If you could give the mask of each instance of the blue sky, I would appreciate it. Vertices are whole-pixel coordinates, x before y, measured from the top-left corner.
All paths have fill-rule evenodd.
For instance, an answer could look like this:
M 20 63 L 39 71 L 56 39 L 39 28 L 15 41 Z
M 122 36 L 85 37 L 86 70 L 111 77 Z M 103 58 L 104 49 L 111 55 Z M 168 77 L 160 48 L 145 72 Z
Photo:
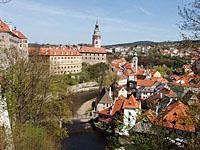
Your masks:
M 91 43 L 91 37 L 97 17 L 98 18 L 102 35 L 102 40 L 103 44 L 108 44 L 128 42 L 132 42 L 142 40 L 160 41 L 175 40 L 180 40 L 181 38 L 179 29 L 177 25 L 181 19 L 178 13 L 178 6 L 182 6 L 189 0 L 13 0 L 7 4 L 0 4 L 0 18 L 11 23 L 26 34 L 30 42 L 60 44 Z

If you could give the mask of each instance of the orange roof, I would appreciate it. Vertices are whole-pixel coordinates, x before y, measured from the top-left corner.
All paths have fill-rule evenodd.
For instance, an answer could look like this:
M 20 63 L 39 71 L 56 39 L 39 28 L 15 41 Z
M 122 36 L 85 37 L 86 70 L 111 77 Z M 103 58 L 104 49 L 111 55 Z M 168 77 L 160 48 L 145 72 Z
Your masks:
M 128 69 L 127 68 L 124 72 L 125 77 L 126 76 L 130 76 L 132 74 L 132 70 Z
M 51 48 L 47 48 L 41 47 L 43 48 L 39 48 L 39 53 L 40 55 L 53 56 L 80 56 L 80 53 L 77 51 L 70 48 L 57 48 L 59 47 L 55 48 L 55 47 L 53 48 L 49 47 Z M 37 48 L 29 48 L 29 53 L 32 54 L 33 54 L 38 51 Z
M 106 53 L 106 49 L 105 48 L 101 48 L 89 47 L 84 46 L 80 48 L 82 49 L 79 50 L 80 53 L 104 53 L 102 54 Z
M 137 71 L 137 75 L 144 75 L 145 71 L 145 69 L 141 68 L 140 67 Z
M 21 39 L 27 39 L 23 33 L 19 31 L 13 30 L 10 29 L 9 25 L 4 22 L 1 20 L 0 21 L 0 32 L 8 32 Z
M 139 102 L 137 101 L 133 95 L 131 95 L 128 100 L 125 100 L 123 105 L 123 109 L 128 108 L 139 108 L 140 106 Z
M 156 77 L 152 77 L 151 80 L 163 83 L 168 83 L 168 80 L 163 78 L 163 77 L 158 78 Z
M 133 69 L 132 64 L 131 63 L 127 63 L 126 65 L 125 63 L 125 68 L 128 69 Z
M 10 30 L 8 24 L 7 24 L 0 19 L 0 32 L 10 32 Z
M 139 80 L 141 79 L 137 80 L 137 86 L 140 86 L 149 87 L 153 86 L 156 81 L 152 80 Z
M 153 75 L 158 71 L 155 69 L 150 69 L 150 73 Z
M 174 128 L 180 130 L 188 131 L 193 132 L 195 132 L 195 126 L 191 116 L 190 116 L 189 112 L 189 108 L 181 102 L 179 101 L 175 103 L 168 106 L 163 112 L 160 117 L 155 120 L 155 124 L 164 126 L 168 128 Z
M 115 102 L 112 109 L 111 114 L 112 116 L 115 115 L 116 112 L 120 112 L 122 109 L 123 104 L 125 100 L 126 99 L 122 96 L 120 96 Z
M 105 108 L 107 109 L 104 109 L 98 112 L 99 114 L 106 115 L 110 115 L 110 108 Z
M 23 39 L 27 39 L 27 38 L 23 33 L 19 31 L 14 30 L 12 31 L 18 38 Z

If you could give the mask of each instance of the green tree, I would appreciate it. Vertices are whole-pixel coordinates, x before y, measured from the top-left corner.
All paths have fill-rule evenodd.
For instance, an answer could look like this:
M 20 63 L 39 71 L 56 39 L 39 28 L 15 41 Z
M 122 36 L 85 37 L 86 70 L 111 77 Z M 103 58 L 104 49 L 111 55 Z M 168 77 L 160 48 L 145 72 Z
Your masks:
M 38 135 L 44 131 L 43 136 L 51 138 L 54 146 L 56 143 L 55 149 L 59 148 L 59 139 L 67 135 L 67 130 L 60 128 L 60 121 L 68 118 L 70 114 L 68 104 L 64 102 L 63 96 L 67 96 L 60 89 L 52 88 L 52 83 L 53 79 L 49 72 L 49 67 L 48 58 L 43 57 L 36 55 L 34 55 L 28 60 L 24 58 L 18 53 L 16 49 L 1 49 L 1 55 L 4 56 L 0 58 L 4 60 L 3 62 L 1 59 L 1 68 L 3 79 L 0 83 L 3 89 L 3 94 L 6 98 L 12 128 L 13 132 L 13 139 L 16 139 L 17 134 L 14 133 L 20 128 L 23 134 L 29 133 L 29 130 L 40 133 L 34 135 L 30 133 L 30 135 L 33 135 L 31 141 L 35 142 L 40 145 L 41 144 L 37 142 L 42 142 L 42 140 L 38 141 Z M 17 149 L 19 143 L 21 144 L 21 142 L 14 142 Z M 22 136 L 22 140 L 30 140 L 27 138 Z M 21 146 L 18 148 L 21 149 Z M 34 149 L 34 146 L 31 148 Z

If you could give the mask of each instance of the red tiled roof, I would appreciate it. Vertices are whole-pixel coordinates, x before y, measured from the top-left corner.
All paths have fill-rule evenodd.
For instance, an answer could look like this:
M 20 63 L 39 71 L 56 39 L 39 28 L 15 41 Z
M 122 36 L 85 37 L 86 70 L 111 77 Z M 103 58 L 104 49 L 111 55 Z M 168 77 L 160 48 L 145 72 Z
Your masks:
M 101 48 L 89 47 L 84 46 L 80 48 L 82 49 L 79 50 L 80 53 L 102 53 L 102 54 L 106 53 L 106 49 L 105 48 Z
M 80 56 L 80 53 L 77 51 L 70 48 L 46 48 L 42 47 L 44 48 L 39 48 L 39 50 L 37 50 L 37 48 L 29 48 L 29 53 L 32 54 L 37 53 L 39 51 L 39 55 L 54 56 Z
M 125 100 L 123 105 L 123 109 L 128 108 L 139 108 L 140 106 L 139 102 L 137 101 L 133 95 L 131 95 L 128 100 Z
M 10 32 L 9 26 L 4 22 L 1 20 L 0 21 L 0 32 Z
M 195 132 L 195 126 L 191 116 L 190 116 L 189 112 L 189 108 L 181 102 L 179 101 L 175 103 L 168 106 L 161 115 L 160 117 L 155 120 L 155 124 L 164 126 L 168 128 L 172 128 L 180 130 L 188 131 L 193 132 Z
M 23 33 L 19 31 L 14 30 L 12 31 L 18 38 L 23 39 L 27 39 L 27 38 Z
M 155 69 L 150 69 L 150 73 L 153 75 L 158 71 Z
M 161 77 L 160 78 L 154 77 L 150 78 L 154 81 L 160 82 L 163 83 L 168 83 L 168 80 Z
M 128 69 L 132 70 L 133 68 L 131 63 L 127 63 L 127 65 L 126 63 L 124 67 L 127 69 Z
M 125 100 L 126 99 L 122 96 L 120 96 L 115 102 L 112 109 L 111 114 L 112 116 L 115 115 L 116 112 L 120 112 L 122 109 L 123 104 Z
M 145 69 L 141 68 L 140 67 L 137 71 L 137 75 L 144 75 L 145 71 Z
M 25 36 L 22 32 L 14 30 L 11 30 L 8 24 L 7 24 L 1 20 L 0 21 L 0 32 L 7 32 L 12 34 L 17 37 L 21 39 L 27 39 L 27 37 L 25 37 Z
M 156 81 L 152 80 L 137 80 L 137 86 L 140 86 L 149 87 L 153 86 Z
M 105 108 L 107 109 L 104 109 L 98 112 L 101 116 L 102 113 L 102 115 L 106 115 L 109 116 L 110 114 L 110 108 Z

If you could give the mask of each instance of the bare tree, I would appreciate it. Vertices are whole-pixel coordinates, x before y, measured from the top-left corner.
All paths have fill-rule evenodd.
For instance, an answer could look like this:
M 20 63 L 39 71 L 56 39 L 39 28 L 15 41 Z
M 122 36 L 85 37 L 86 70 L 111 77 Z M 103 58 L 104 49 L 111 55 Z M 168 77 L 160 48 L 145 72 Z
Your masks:
M 183 19 L 180 24 L 180 28 L 182 31 L 186 31 L 188 33 L 186 34 L 192 33 L 192 37 L 195 38 L 199 38 L 200 30 L 200 0 L 193 0 L 193 1 L 185 5 L 183 8 L 179 7 L 179 14 Z

